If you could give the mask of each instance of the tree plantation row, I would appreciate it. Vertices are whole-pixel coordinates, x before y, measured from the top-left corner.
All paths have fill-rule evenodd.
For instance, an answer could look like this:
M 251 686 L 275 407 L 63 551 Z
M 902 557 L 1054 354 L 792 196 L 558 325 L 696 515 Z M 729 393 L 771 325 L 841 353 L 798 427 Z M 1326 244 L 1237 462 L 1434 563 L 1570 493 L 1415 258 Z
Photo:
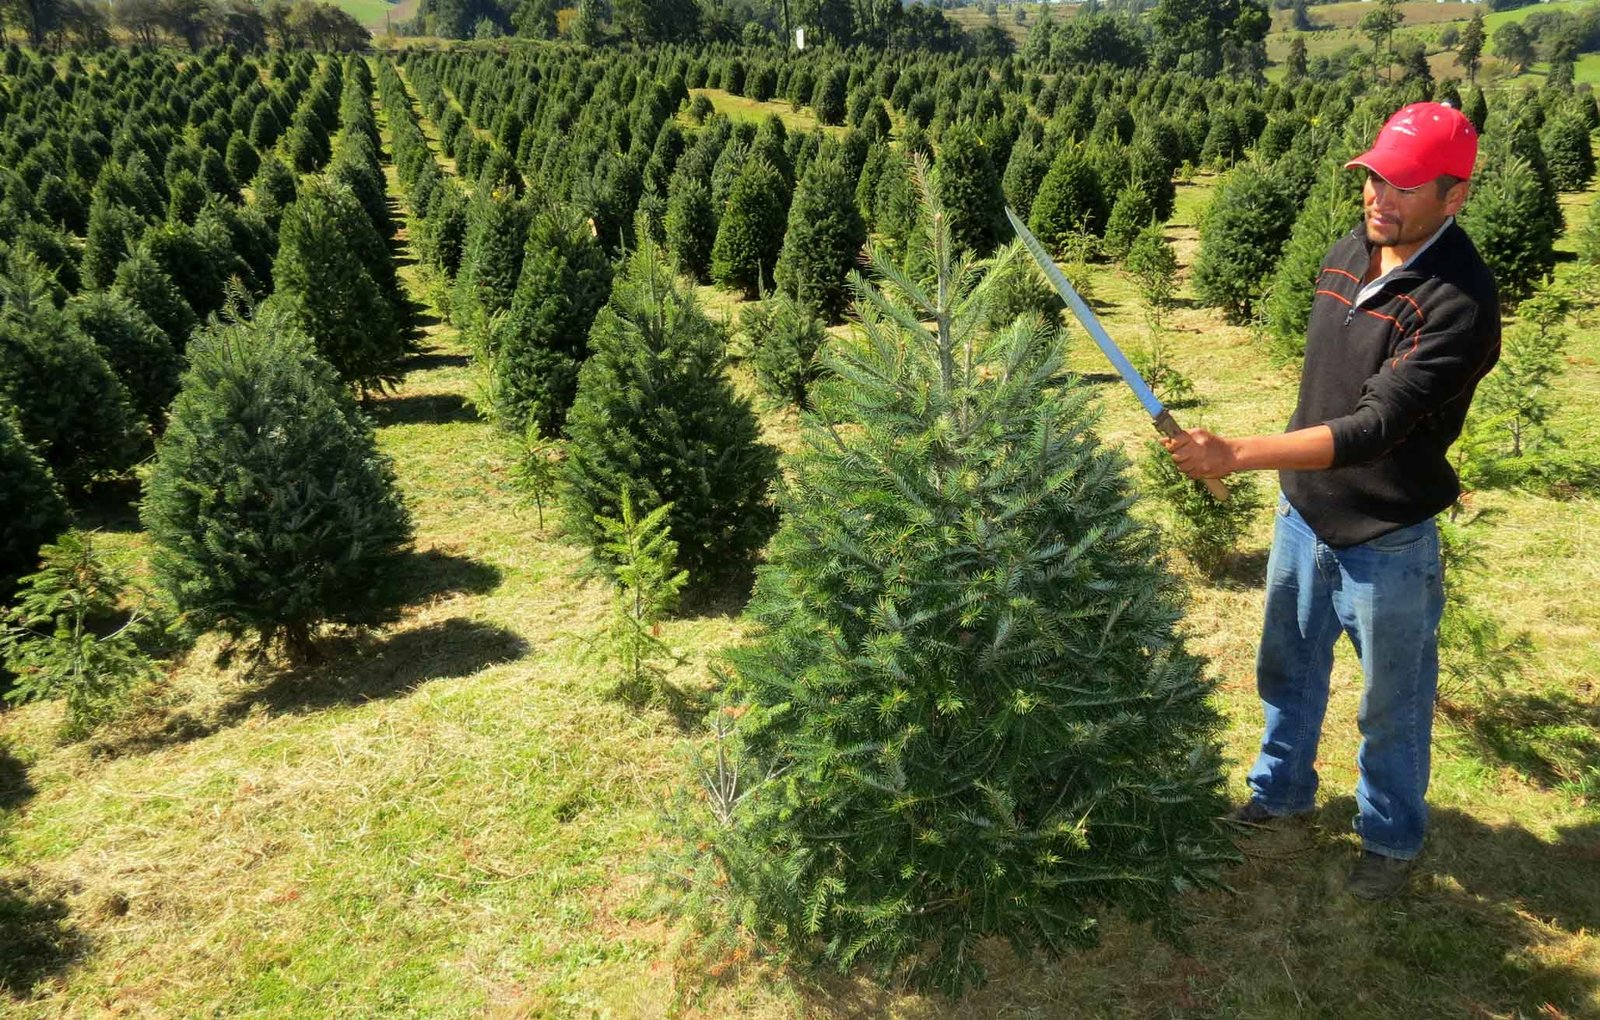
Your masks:
M 1184 892 L 1218 887 L 1232 850 L 1215 684 L 1182 633 L 1182 593 L 1154 528 L 1129 512 L 1139 492 L 1123 454 L 1100 441 L 1090 386 L 1069 371 L 1060 303 L 1008 234 L 1006 205 L 1028 221 L 1087 297 L 1112 272 L 1135 280 L 1148 323 L 1140 365 L 1169 400 L 1193 395 L 1162 346 L 1178 268 L 1166 234 L 1179 180 L 1219 173 L 1189 279 L 1198 297 L 1284 362 L 1299 351 L 1322 251 L 1358 221 L 1358 182 L 1340 167 L 1395 107 L 1426 96 L 1423 82 L 1309 81 L 1260 88 L 1218 79 L 1091 66 L 1044 76 L 1019 60 L 822 48 L 781 58 L 765 47 L 604 52 L 549 45 L 509 50 L 409 50 L 393 58 L 99 52 L 58 62 L 10 49 L 0 83 L 0 480 L 0 587 L 12 700 L 63 699 L 68 739 L 115 719 L 133 688 L 203 638 L 293 668 L 315 660 L 330 629 L 395 619 L 397 566 L 414 526 L 367 413 L 416 353 L 416 317 L 390 248 L 403 226 L 431 298 L 467 341 L 482 389 L 476 403 L 518 449 L 517 482 L 540 506 L 559 504 L 565 531 L 618 596 L 597 646 L 626 699 L 687 707 L 710 730 L 675 817 L 674 900 L 699 926 L 748 929 L 804 959 L 959 993 L 983 979 L 981 939 L 1052 953 L 1092 943 L 1108 906 L 1175 936 L 1185 918 Z M 1569 89 L 1487 96 L 1474 88 L 1464 102 L 1484 134 L 1474 201 L 1462 218 L 1520 316 L 1459 456 L 1468 485 L 1578 492 L 1596 471 L 1550 431 L 1548 399 L 1573 301 L 1600 291 L 1595 271 L 1552 285 L 1562 192 L 1591 181 L 1594 97 Z M 735 592 L 755 569 L 747 630 L 705 703 L 670 683 L 674 656 L 656 630 L 682 592 Z M 1228 507 L 1209 502 L 1159 454 L 1146 465 L 1143 490 L 1164 502 L 1179 542 L 1202 569 L 1227 553 L 1260 502 L 1249 482 Z M 71 519 L 132 478 L 149 544 L 149 586 L 113 569 Z M 1453 669 L 1508 669 L 1493 616 L 1457 595 L 1442 639 Z M 804 410 L 800 449 L 783 464 L 727 371 L 733 353 L 748 363 L 768 399 Z M 749 121 L 716 112 L 710 92 L 790 106 Z M 703 307 L 695 285 L 717 286 L 743 302 L 731 330 Z M 1585 264 L 1600 263 L 1599 232 L 1580 243 Z

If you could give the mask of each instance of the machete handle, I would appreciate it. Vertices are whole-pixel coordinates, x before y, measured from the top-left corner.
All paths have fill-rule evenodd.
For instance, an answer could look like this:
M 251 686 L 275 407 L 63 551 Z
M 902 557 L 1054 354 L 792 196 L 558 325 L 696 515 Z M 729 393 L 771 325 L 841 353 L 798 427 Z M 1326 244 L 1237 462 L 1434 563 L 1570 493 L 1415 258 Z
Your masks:
M 1185 434 L 1184 430 L 1176 423 L 1169 411 L 1164 409 L 1153 420 L 1153 425 L 1160 434 L 1169 438 L 1176 438 Z M 1230 495 L 1229 490 L 1221 480 L 1212 478 L 1201 479 L 1204 486 L 1213 497 L 1220 502 L 1228 502 Z

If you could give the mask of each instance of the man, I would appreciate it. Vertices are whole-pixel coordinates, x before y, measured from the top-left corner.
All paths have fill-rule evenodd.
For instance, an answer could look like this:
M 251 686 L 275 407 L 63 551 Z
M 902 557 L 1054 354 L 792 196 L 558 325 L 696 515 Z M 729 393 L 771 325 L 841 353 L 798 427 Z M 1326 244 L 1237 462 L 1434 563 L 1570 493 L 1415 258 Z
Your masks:
M 1312 811 L 1318 781 L 1314 760 L 1328 698 L 1333 647 L 1341 630 L 1349 636 L 1361 661 L 1365 684 L 1358 717 L 1361 736 L 1355 827 L 1364 847 L 1346 888 L 1361 898 L 1383 899 L 1402 890 L 1424 837 L 1433 703 L 1438 669 L 1437 630 L 1444 605 L 1436 515 L 1457 500 L 1460 486 L 1445 453 L 1460 433 L 1475 386 L 1496 362 L 1500 347 L 1499 305 L 1493 279 L 1466 233 L 1453 221 L 1468 195 L 1478 137 L 1467 117 L 1445 105 L 1420 102 L 1403 108 L 1383 126 L 1372 148 L 1346 165 L 1365 169 L 1364 223 L 1333 246 L 1322 265 L 1311 315 L 1298 404 L 1286 433 L 1229 439 L 1198 429 L 1164 443 L 1181 469 L 1192 478 L 1217 478 L 1241 470 L 1278 469 L 1281 489 L 1268 568 L 1265 618 L 1256 671 L 1266 722 L 1260 753 L 1248 777 L 1252 799 L 1235 813 L 1240 821 L 1259 823 Z

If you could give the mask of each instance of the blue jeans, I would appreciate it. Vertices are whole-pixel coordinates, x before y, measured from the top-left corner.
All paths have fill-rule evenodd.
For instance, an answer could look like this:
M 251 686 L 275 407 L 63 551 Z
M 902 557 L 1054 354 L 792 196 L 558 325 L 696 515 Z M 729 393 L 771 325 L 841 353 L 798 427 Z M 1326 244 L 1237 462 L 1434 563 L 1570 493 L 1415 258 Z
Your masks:
M 1265 728 L 1260 754 L 1247 779 L 1255 799 L 1271 813 L 1285 815 L 1311 810 L 1318 786 L 1315 758 L 1327 706 L 1334 646 L 1341 632 L 1349 635 L 1361 662 L 1365 684 L 1357 718 L 1361 735 L 1355 828 L 1367 850 L 1398 859 L 1412 859 L 1421 850 L 1427 821 L 1425 796 L 1429 780 L 1431 727 L 1438 668 L 1437 634 L 1444 602 L 1438 531 L 1432 518 L 1350 548 L 1332 549 L 1322 542 L 1280 493 L 1268 569 L 1265 617 L 1257 664 L 1258 690 L 1264 706 Z

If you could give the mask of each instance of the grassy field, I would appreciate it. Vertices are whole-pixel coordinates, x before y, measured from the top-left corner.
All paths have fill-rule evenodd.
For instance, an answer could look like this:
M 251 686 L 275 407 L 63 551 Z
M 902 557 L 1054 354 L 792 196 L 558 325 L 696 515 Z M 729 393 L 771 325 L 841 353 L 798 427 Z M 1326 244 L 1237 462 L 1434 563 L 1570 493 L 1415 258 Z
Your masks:
M 660 811 L 683 781 L 682 747 L 698 737 L 661 712 L 631 709 L 607 696 L 583 650 L 607 611 L 607 592 L 575 576 L 581 554 L 512 491 L 506 444 L 473 410 L 474 372 L 457 335 L 427 311 L 424 344 L 398 390 L 371 407 L 382 447 L 394 457 L 418 530 L 403 621 L 366 638 L 335 641 L 321 665 L 298 674 L 218 669 L 205 643 L 122 725 L 85 744 L 57 745 L 53 704 L 0 714 L 0 985 L 0 1014 L 24 1018 L 121 1016 L 338 1017 L 1406 1017 L 1600 1016 L 1600 807 L 1568 777 L 1527 756 L 1535 736 L 1570 756 L 1597 732 L 1600 501 L 1490 492 L 1479 499 L 1504 515 L 1489 536 L 1484 598 L 1505 622 L 1533 636 L 1533 668 L 1496 704 L 1439 724 L 1432 795 L 1436 824 L 1412 895 L 1384 906 L 1359 905 L 1339 892 L 1351 855 L 1358 671 L 1342 644 L 1321 758 L 1325 792 L 1311 821 L 1247 840 L 1229 892 L 1192 896 L 1191 946 L 1182 952 L 1111 916 L 1100 948 L 1052 964 L 989 947 L 990 984 L 958 1003 L 882 989 L 857 978 L 798 973 L 747 950 L 709 960 L 650 904 L 650 855 L 671 842 Z M 1270 515 L 1263 513 L 1229 576 L 1210 580 L 1174 559 L 1190 586 L 1186 627 L 1216 674 L 1236 795 L 1259 733 L 1252 670 Z M 1185 287 L 1172 348 L 1205 401 L 1180 418 L 1226 431 L 1279 430 L 1291 412 L 1297 383 L 1248 334 L 1193 304 Z M 1600 328 L 1575 332 L 1557 423 L 1581 450 L 1600 451 Z M 663 637 L 690 655 L 680 682 L 708 683 L 708 661 L 746 633 L 731 605 L 671 620 Z M 1114 333 L 1136 347 L 1143 322 L 1129 283 L 1109 269 L 1095 279 L 1095 299 Z M 1137 454 L 1150 432 L 1131 397 L 1105 385 L 1101 436 Z M 1214 179 L 1184 185 L 1169 233 L 1187 266 Z M 144 547 L 135 519 L 124 513 L 102 521 L 105 542 L 136 563 Z M 421 302 L 430 294 L 402 233 L 397 254 L 407 286 Z M 763 428 L 782 447 L 797 439 L 795 416 L 766 411 Z M 1070 357 L 1083 373 L 1105 372 L 1093 345 L 1074 331 Z M 716 315 L 735 312 L 730 296 L 702 288 Z M 1577 226 L 1592 195 L 1567 202 Z
M 1353 45 L 1368 51 L 1373 43 L 1358 28 L 1361 16 L 1372 9 L 1369 4 L 1356 1 L 1313 6 L 1308 9 L 1315 30 L 1305 34 L 1293 31 L 1291 10 L 1275 11 L 1267 44 L 1269 60 L 1278 66 L 1269 70 L 1269 77 L 1280 75 L 1292 38 L 1303 34 L 1309 58 L 1333 53 Z M 1464 78 L 1466 73 L 1455 63 L 1455 51 L 1445 51 L 1437 42 L 1446 25 L 1462 29 L 1479 8 L 1475 5 L 1455 2 L 1437 3 L 1426 0 L 1411 0 L 1398 5 L 1404 19 L 1395 36 L 1395 44 L 1408 39 L 1421 39 L 1428 48 L 1430 69 L 1435 79 Z M 1485 26 L 1488 39 L 1479 75 L 1483 84 L 1536 82 L 1544 73 L 1540 64 L 1521 75 L 1515 75 L 1493 55 L 1493 32 L 1503 24 L 1522 21 L 1536 12 L 1566 11 L 1575 12 L 1591 5 L 1594 0 L 1550 0 L 1509 11 L 1485 12 Z M 1577 82 L 1600 80 L 1600 68 L 1584 66 L 1594 54 L 1580 58 Z

